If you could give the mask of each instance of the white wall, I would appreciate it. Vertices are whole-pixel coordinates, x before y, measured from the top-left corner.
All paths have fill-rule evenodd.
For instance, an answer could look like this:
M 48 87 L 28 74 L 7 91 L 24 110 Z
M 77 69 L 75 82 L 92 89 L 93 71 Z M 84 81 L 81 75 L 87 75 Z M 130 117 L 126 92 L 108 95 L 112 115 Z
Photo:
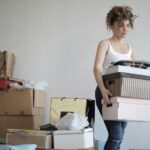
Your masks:
M 150 47 L 149 43 L 150 31 L 150 22 L 148 16 L 150 12 L 149 8 L 150 4 L 150 0 L 125 0 L 127 1 L 119 0 L 0 0 L 0 50 L 7 49 L 14 51 L 17 57 L 17 61 L 16 63 L 14 77 L 27 80 L 41 81 L 42 80 L 47 81 L 49 85 L 46 91 L 47 97 L 44 123 L 49 123 L 49 114 L 50 98 L 53 96 L 80 97 L 90 98 L 94 99 L 94 92 L 96 84 L 94 78 L 92 69 L 97 45 L 100 40 L 107 38 L 112 34 L 106 31 L 105 20 L 106 14 L 113 5 L 125 4 L 130 5 L 139 16 L 136 20 L 135 28 L 130 35 L 129 39 L 137 51 L 140 59 L 150 60 Z M 126 150 L 132 147 L 145 148 L 150 148 L 149 138 L 150 139 L 150 123 L 130 123 L 128 126 L 124 141 L 122 146 L 122 150 Z M 95 137 L 103 141 L 107 138 L 107 133 L 100 116 L 97 111 L 95 129 Z

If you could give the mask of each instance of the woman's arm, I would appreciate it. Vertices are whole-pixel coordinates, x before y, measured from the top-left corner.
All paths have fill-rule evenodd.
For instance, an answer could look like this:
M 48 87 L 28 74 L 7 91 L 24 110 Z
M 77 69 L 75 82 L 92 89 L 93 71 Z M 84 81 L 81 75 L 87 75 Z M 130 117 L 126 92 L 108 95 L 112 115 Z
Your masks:
M 109 90 L 108 90 L 105 88 L 102 76 L 103 72 L 103 65 L 104 59 L 108 50 L 108 45 L 107 41 L 101 41 L 98 45 L 95 59 L 93 71 L 94 73 L 95 79 L 97 83 L 98 87 L 99 87 L 103 97 L 104 103 L 111 103 L 109 99 L 109 95 L 110 96 L 112 95 Z

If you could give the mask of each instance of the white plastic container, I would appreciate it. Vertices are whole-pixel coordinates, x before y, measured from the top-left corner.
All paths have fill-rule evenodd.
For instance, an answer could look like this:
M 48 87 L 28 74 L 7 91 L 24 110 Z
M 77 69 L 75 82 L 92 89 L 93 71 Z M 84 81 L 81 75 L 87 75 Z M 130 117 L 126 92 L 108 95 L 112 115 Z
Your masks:
M 83 130 L 57 130 L 53 132 L 54 144 L 54 149 L 77 149 L 90 148 L 94 146 L 93 137 L 93 132 L 92 128 L 87 128 Z

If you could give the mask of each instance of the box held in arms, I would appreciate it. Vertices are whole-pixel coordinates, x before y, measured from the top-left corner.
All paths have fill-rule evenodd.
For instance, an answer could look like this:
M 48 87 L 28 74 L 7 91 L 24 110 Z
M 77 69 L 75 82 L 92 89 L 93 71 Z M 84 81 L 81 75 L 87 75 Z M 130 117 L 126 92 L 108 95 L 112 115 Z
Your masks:
M 33 130 L 16 129 L 8 129 L 7 135 L 6 138 L 6 144 L 12 145 L 29 144 L 36 144 L 38 148 L 46 148 L 44 149 L 52 148 L 52 133 L 49 131 Z
M 71 98 L 61 97 L 63 98 L 59 97 L 53 97 L 51 98 L 50 111 L 50 123 L 54 125 L 59 121 L 61 117 L 62 117 L 68 113 L 77 113 L 83 116 L 87 116 L 88 118 L 88 120 L 91 127 L 92 124 L 93 119 L 94 121 L 95 111 L 95 101 L 93 100 L 82 98 Z
M 102 115 L 104 120 L 117 120 L 134 121 L 150 121 L 150 101 L 148 100 L 135 99 L 131 98 L 117 97 L 113 97 L 111 98 L 112 104 L 106 105 L 107 104 L 103 104 L 102 111 Z
M 42 91 L 31 89 L 24 89 L 20 90 L 14 89 L 9 89 L 6 91 L 0 91 L 0 115 L 42 115 L 44 111 L 45 99 L 45 93 Z
M 38 115 L 34 116 L 27 115 L 25 116 L 0 116 L 0 137 L 4 137 L 5 139 L 7 131 L 8 128 L 21 129 L 32 129 L 30 130 L 36 129 L 40 129 L 41 123 L 42 125 L 43 117 L 44 116 L 36 116 Z
M 54 144 L 54 149 L 77 149 L 90 148 L 94 146 L 93 137 L 93 132 L 92 128 L 85 128 L 87 129 L 79 130 L 57 130 L 53 132 Z
M 107 89 L 109 89 L 114 97 L 117 96 L 125 97 L 136 98 L 146 99 L 150 99 L 150 76 L 139 75 L 126 73 L 111 73 L 113 74 L 104 75 L 103 77 L 104 83 Z

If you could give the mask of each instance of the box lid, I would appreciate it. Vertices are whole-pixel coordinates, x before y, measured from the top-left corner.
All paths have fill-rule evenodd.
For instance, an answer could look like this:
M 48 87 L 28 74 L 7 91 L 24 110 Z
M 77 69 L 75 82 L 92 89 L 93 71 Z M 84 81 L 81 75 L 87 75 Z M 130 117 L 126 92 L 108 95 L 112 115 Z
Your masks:
M 120 97 L 112 97 L 111 99 L 112 103 L 118 102 L 127 103 L 135 103 L 138 104 L 136 103 L 141 104 L 149 104 L 150 106 L 150 100 L 146 99 L 130 98 Z
M 108 80 L 116 78 L 120 78 L 124 77 L 133 78 L 146 80 L 150 80 L 150 76 L 136 74 L 126 73 L 122 72 L 124 73 L 120 72 L 115 72 L 117 73 L 114 73 L 103 75 L 103 79 L 106 80 Z
M 79 134 L 88 132 L 92 132 L 94 130 L 91 128 L 84 128 L 86 129 L 78 130 L 57 130 L 52 133 L 56 135 L 57 133 L 57 135 L 64 134 Z
M 105 74 L 109 74 L 119 72 L 121 72 L 124 73 L 122 72 L 126 73 L 137 74 L 141 75 L 150 76 L 150 70 L 148 69 L 136 68 L 128 66 L 124 66 L 119 65 L 115 66 L 112 66 L 106 69 Z

